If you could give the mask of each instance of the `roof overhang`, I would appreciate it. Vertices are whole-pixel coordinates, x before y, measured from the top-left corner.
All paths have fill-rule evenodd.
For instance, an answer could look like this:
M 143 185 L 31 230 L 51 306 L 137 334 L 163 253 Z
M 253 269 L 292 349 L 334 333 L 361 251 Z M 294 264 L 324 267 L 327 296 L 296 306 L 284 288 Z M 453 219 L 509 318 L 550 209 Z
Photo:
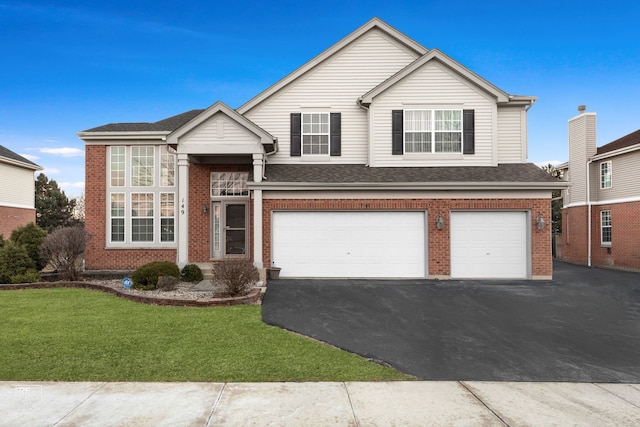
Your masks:
M 638 151 L 640 150 L 640 143 L 615 150 L 609 151 L 601 154 L 595 155 L 591 158 L 594 161 L 596 161 L 628 153 Z
M 502 182 L 498 183 L 494 182 L 403 182 L 386 183 L 374 182 L 350 183 L 284 182 L 269 182 L 264 180 L 260 182 L 252 182 L 247 184 L 248 188 L 252 189 L 267 190 L 307 190 L 321 191 L 342 190 L 429 190 L 447 191 L 474 190 L 480 191 L 491 190 L 518 190 L 522 191 L 533 190 L 559 190 L 568 188 L 568 183 L 563 181 L 553 182 Z
M 112 131 L 92 132 L 85 131 L 76 133 L 79 137 L 89 144 L 89 141 L 122 140 L 142 140 L 146 141 L 151 140 L 163 140 L 171 133 L 167 131 L 160 132 L 154 131 L 155 132 L 149 131 Z
M 38 165 L 30 163 L 28 163 L 13 159 L 1 156 L 0 157 L 0 163 L 3 163 L 18 167 L 35 171 L 43 170 L 43 168 Z

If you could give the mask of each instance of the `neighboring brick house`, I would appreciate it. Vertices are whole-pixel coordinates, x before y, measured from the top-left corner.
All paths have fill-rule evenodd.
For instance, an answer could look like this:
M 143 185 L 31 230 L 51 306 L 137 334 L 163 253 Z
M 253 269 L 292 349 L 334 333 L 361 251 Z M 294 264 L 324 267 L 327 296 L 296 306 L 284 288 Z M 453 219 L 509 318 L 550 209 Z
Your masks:
M 563 192 L 563 205 L 562 220 L 563 226 L 561 259 L 570 262 L 592 266 L 610 267 L 640 271 L 640 129 L 596 149 L 596 114 L 591 112 L 583 112 L 569 121 L 569 161 L 557 168 L 562 170 L 566 180 L 571 182 L 571 186 Z
M 35 198 L 35 184 L 34 173 L 42 168 L 29 160 L 0 145 L 0 234 L 7 240 L 14 229 L 36 221 Z
M 220 101 L 205 110 L 194 110 L 154 123 L 115 123 L 79 132 L 86 145 L 86 228 L 93 236 L 86 250 L 86 269 L 132 269 L 148 261 L 166 259 L 182 265 L 234 258 L 250 259 L 257 267 L 280 266 L 281 277 L 474 278 L 549 279 L 552 275 L 550 212 L 551 191 L 566 185 L 527 161 L 527 112 L 537 98 L 507 94 L 435 48 L 431 51 L 375 18 L 234 111 Z

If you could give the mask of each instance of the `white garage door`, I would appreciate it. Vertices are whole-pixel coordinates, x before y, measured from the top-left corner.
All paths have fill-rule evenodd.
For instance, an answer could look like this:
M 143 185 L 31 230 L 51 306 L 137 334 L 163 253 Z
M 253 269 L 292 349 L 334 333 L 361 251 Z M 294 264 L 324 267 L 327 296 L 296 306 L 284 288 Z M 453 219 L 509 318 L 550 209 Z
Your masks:
M 425 265 L 425 212 L 274 212 L 272 216 L 272 260 L 274 265 L 281 268 L 281 277 L 397 278 L 422 278 L 426 276 Z
M 519 278 L 526 279 L 528 275 L 527 213 L 523 212 L 451 212 L 451 278 Z

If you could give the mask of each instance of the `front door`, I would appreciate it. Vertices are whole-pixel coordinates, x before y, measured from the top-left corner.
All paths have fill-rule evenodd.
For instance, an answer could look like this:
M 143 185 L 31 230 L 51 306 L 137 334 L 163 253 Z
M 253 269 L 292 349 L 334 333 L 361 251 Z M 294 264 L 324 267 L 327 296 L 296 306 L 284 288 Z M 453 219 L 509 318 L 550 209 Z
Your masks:
M 247 236 L 248 218 L 247 214 L 248 202 L 212 202 L 212 258 L 219 259 L 230 257 L 245 257 L 248 253 L 248 241 Z

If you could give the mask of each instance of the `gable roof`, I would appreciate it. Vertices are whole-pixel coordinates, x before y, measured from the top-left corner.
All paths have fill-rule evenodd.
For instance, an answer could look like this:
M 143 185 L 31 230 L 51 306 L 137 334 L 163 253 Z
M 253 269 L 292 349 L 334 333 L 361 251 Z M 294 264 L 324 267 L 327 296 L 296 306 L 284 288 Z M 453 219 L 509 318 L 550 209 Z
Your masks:
M 241 126 L 259 137 L 261 144 L 271 146 L 275 144 L 276 138 L 266 131 L 221 101 L 218 101 L 205 110 L 200 110 L 201 112 L 190 119 L 172 132 L 167 138 L 167 144 L 178 144 L 178 140 L 183 136 L 200 125 L 213 116 L 218 113 L 222 113 Z
M 519 101 L 528 104 L 533 104 L 537 98 L 535 97 L 518 96 L 510 95 L 489 82 L 440 51 L 434 48 L 368 92 L 359 99 L 359 102 L 364 105 L 369 105 L 375 97 L 414 72 L 426 64 L 430 62 L 436 61 L 446 66 L 446 67 L 491 95 L 500 103 L 505 103 L 513 101 Z
M 362 187 L 382 189 L 468 189 L 556 189 L 565 188 L 567 183 L 553 177 L 542 169 L 532 163 L 516 163 L 512 164 L 500 164 L 496 167 L 368 167 L 362 164 L 267 164 L 265 172 L 266 180 L 250 186 L 279 188 L 286 187 L 308 188 L 333 186 L 337 188 L 352 187 Z
M 0 162 L 11 164 L 29 169 L 36 170 L 42 170 L 43 168 L 33 162 L 18 154 L 1 145 L 0 146 Z
M 638 145 L 638 149 L 640 149 L 640 129 L 602 146 L 597 148 L 596 155 L 604 154 Z
M 172 132 L 179 128 L 204 111 L 203 109 L 194 109 L 156 122 L 118 123 L 113 123 L 93 128 L 80 132 L 80 134 L 86 133 L 103 132 Z
M 241 106 L 237 109 L 240 114 L 244 114 L 269 97 L 335 54 L 361 36 L 374 29 L 379 29 L 412 51 L 417 55 L 422 56 L 429 50 L 378 18 L 375 17 L 341 40 L 271 86 Z

